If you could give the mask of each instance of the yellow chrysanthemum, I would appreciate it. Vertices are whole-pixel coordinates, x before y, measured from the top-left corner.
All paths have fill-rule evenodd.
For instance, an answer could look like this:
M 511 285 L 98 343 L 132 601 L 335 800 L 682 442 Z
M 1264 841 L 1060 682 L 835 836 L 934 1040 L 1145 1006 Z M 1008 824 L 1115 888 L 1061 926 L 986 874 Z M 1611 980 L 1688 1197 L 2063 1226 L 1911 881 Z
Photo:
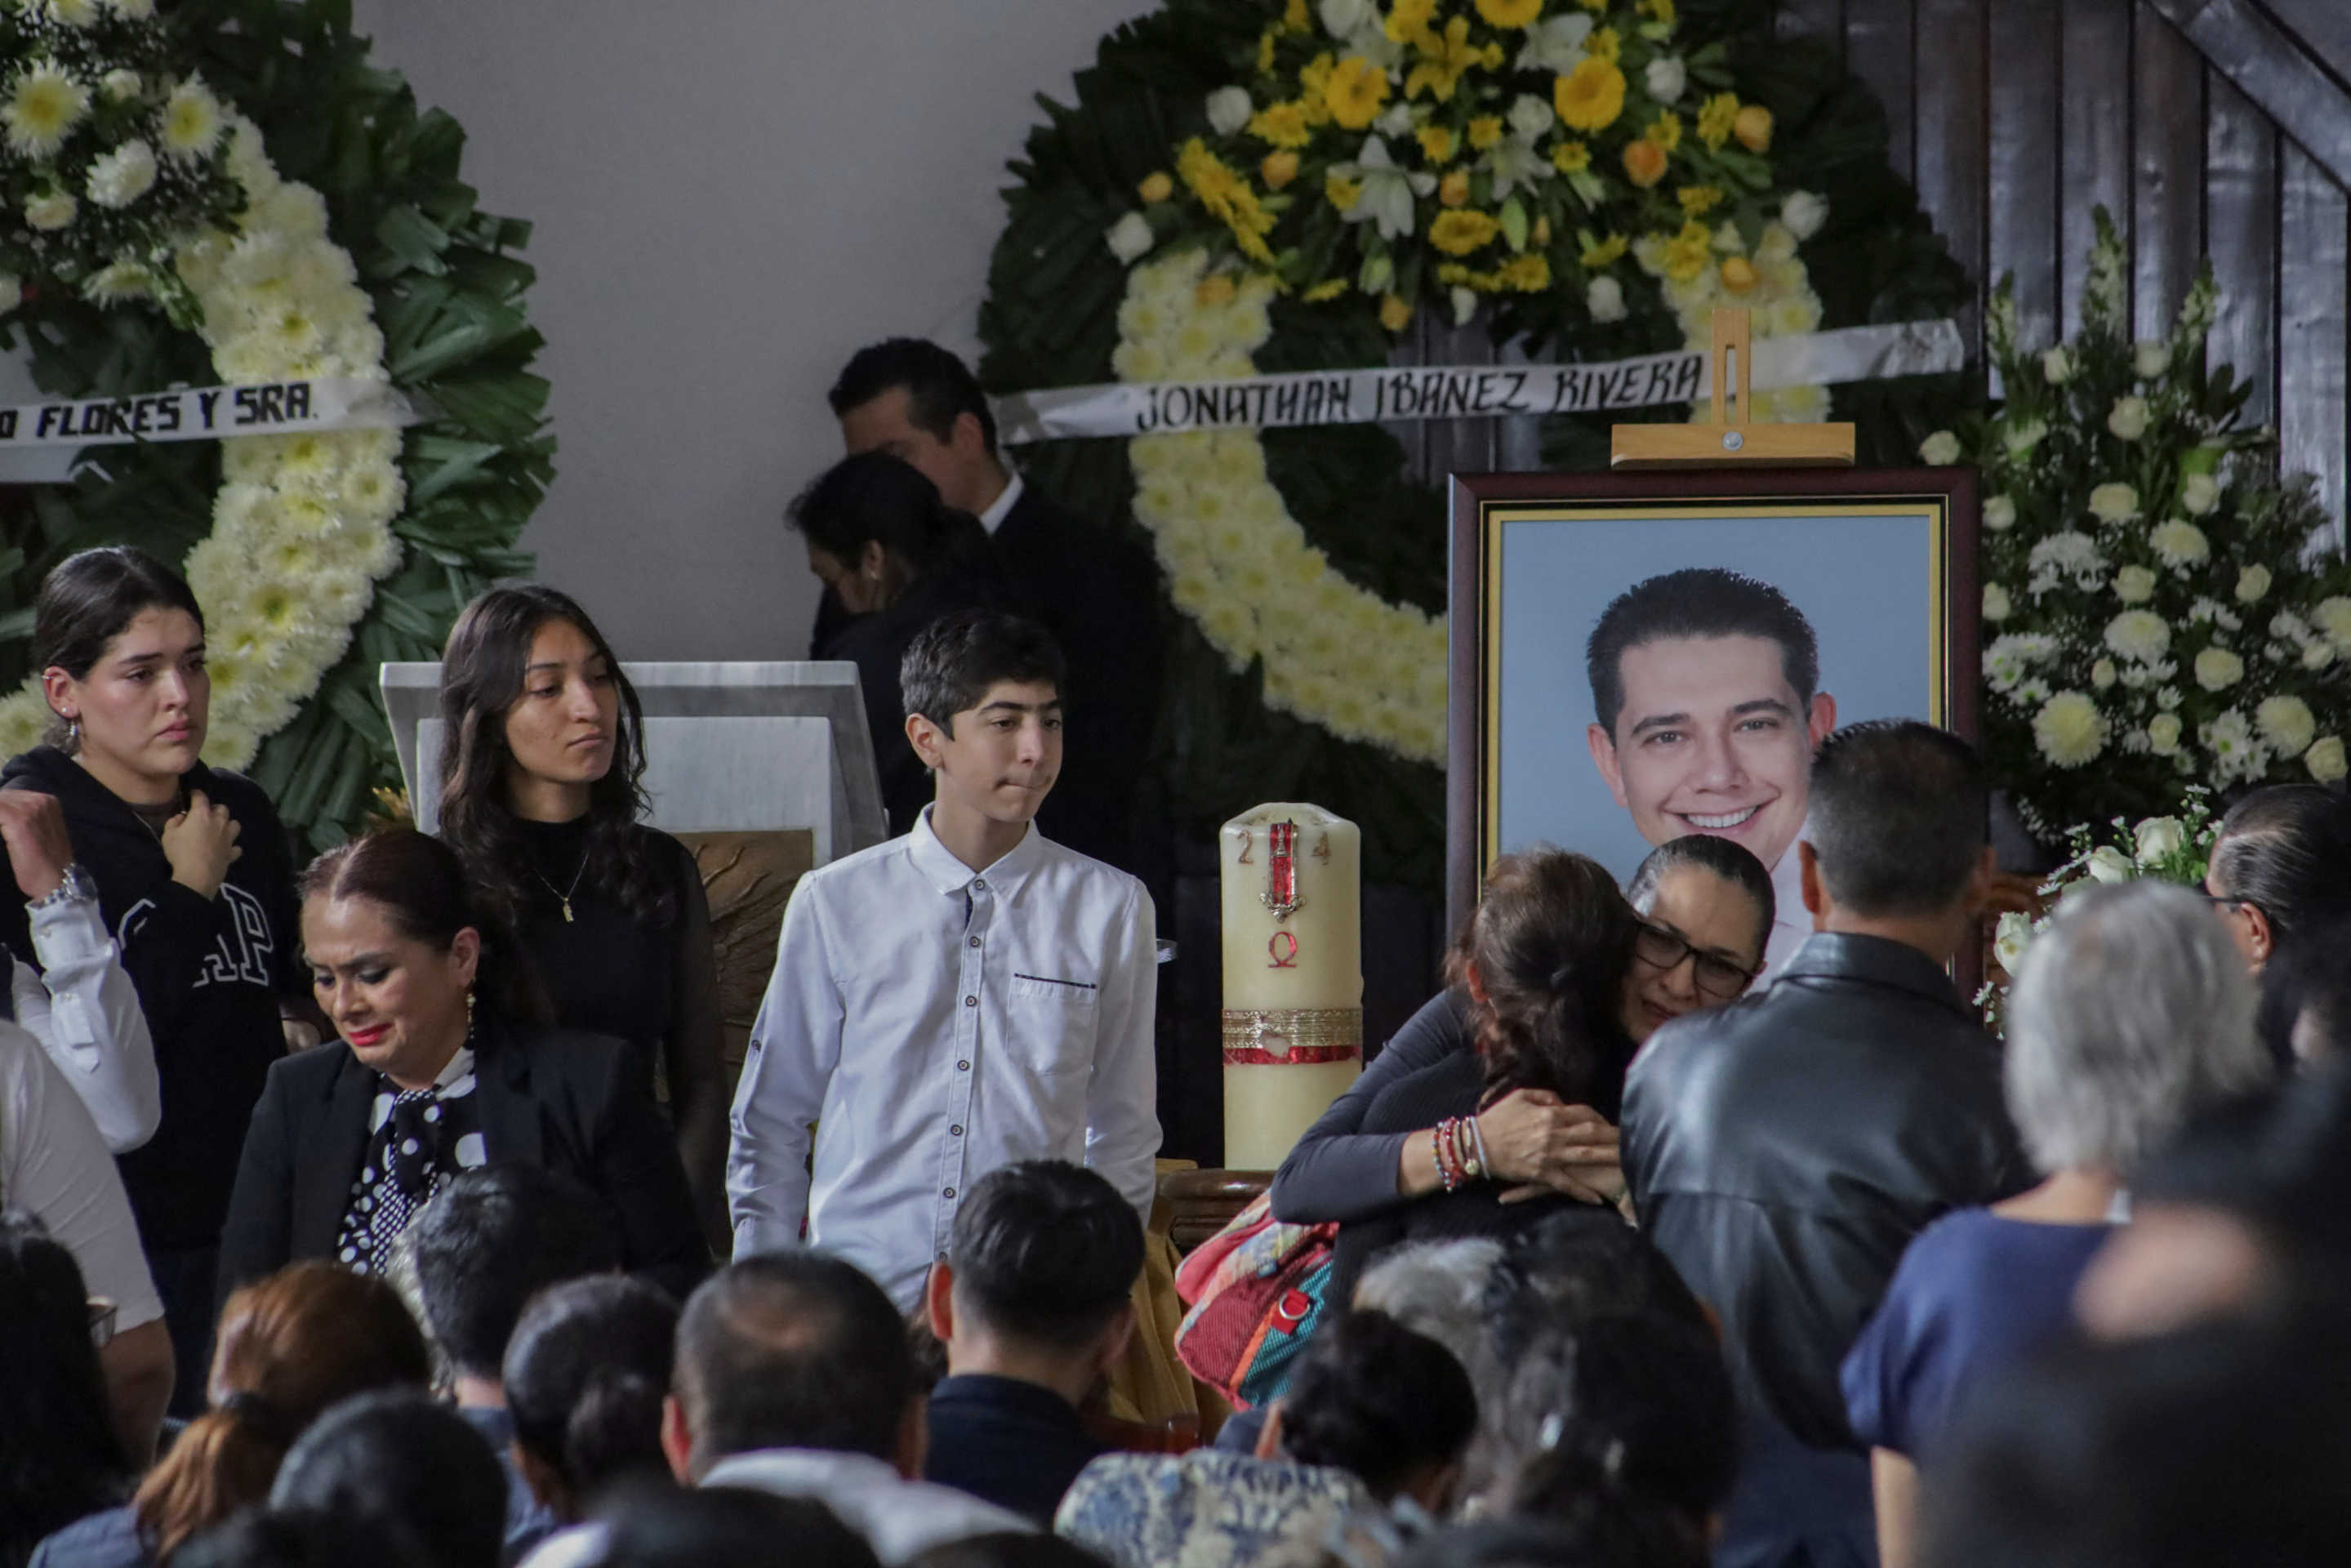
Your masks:
M 1270 74 L 1274 67 L 1277 45 L 1280 33 L 1279 27 L 1268 27 L 1260 36 L 1257 47 L 1256 70 L 1259 76 Z
M 1564 141 L 1554 145 L 1552 153 L 1552 162 L 1560 172 L 1567 173 L 1580 172 L 1587 169 L 1590 163 L 1590 150 L 1587 144 L 1579 141 Z
M 1294 99 L 1270 104 L 1252 116 L 1248 126 L 1249 132 L 1275 148 L 1296 149 L 1305 147 L 1312 137 L 1306 122 L 1303 104 Z
M 1396 0 L 1384 24 L 1384 34 L 1390 41 L 1399 44 L 1410 44 L 1427 32 L 1436 11 L 1437 0 Z
M 1360 183 L 1334 173 L 1325 175 L 1324 194 L 1332 207 L 1343 213 L 1351 211 L 1362 195 L 1362 188 Z
M 1263 236 L 1274 226 L 1275 215 L 1266 211 L 1248 182 L 1210 152 L 1200 138 L 1192 138 L 1180 151 L 1176 172 L 1210 214 L 1225 224 L 1243 255 L 1270 267 L 1273 256 Z
M 1475 0 L 1477 12 L 1489 25 L 1500 28 L 1522 29 L 1536 20 L 1541 12 L 1542 0 Z
M 1457 16 L 1448 22 L 1442 35 L 1425 30 L 1413 43 L 1421 58 L 1408 73 L 1405 83 L 1406 99 L 1417 98 L 1425 89 L 1438 102 L 1450 102 L 1461 77 L 1479 65 L 1492 68 L 1499 65 L 1500 52 L 1498 47 L 1479 47 L 1468 43 L 1468 19 Z
M 1492 147 L 1500 141 L 1503 131 L 1503 123 L 1499 116 L 1476 116 L 1468 123 L 1468 137 L 1469 144 L 1475 150 L 1483 151 Z
M 7 126 L 7 141 L 12 149 L 27 159 L 45 159 L 56 152 L 89 110 L 89 90 L 54 62 L 40 59 L 27 66 L 12 82 L 6 104 L 0 108 L 0 119 Z
M 1155 171 L 1139 183 L 1137 188 L 1138 197 L 1147 204 L 1167 202 L 1173 195 L 1174 184 L 1171 175 L 1165 171 Z
M 1388 294 L 1383 299 L 1379 308 L 1379 319 L 1384 328 L 1390 332 L 1401 332 L 1409 322 L 1414 313 L 1414 306 L 1395 294 Z
M 1733 122 L 1733 132 L 1743 146 L 1750 152 L 1761 154 L 1768 151 L 1771 144 L 1774 124 L 1771 110 L 1759 104 L 1748 104 L 1740 109 Z
M 1379 113 L 1389 95 L 1389 85 L 1384 72 L 1360 56 L 1349 56 L 1333 67 L 1324 86 L 1323 101 L 1332 119 L 1342 127 L 1353 131 L 1365 130 Z
M 1346 277 L 1334 277 L 1317 284 L 1305 290 L 1301 297 L 1303 302 L 1310 304 L 1322 303 L 1336 298 L 1346 292 L 1351 284 Z
M 1589 55 L 1568 74 L 1555 78 L 1553 93 L 1555 110 L 1562 122 L 1575 130 L 1598 132 L 1614 123 L 1623 112 L 1626 84 L 1623 72 L 1612 62 Z
M 1583 235 L 1579 259 L 1580 265 L 1588 271 L 1598 271 L 1611 265 L 1625 255 L 1628 247 L 1628 242 L 1623 235 L 1611 235 L 1604 239 L 1595 240 L 1587 234 Z
M 1269 190 L 1280 191 L 1295 180 L 1300 169 L 1299 154 L 1292 151 L 1278 151 L 1267 155 L 1260 162 L 1260 174 Z
M 1470 175 L 1468 170 L 1457 168 L 1446 174 L 1439 183 L 1437 193 L 1440 204 L 1448 207 L 1462 207 L 1468 202 L 1470 189 Z
M 1701 215 L 1709 211 L 1722 200 L 1724 193 L 1718 187 L 1708 185 L 1681 186 L 1676 193 L 1677 199 L 1686 214 L 1692 216 Z
M 1584 46 L 1587 55 L 1614 64 L 1620 60 L 1621 42 L 1619 35 L 1613 26 L 1601 26 L 1589 36 Z
M 1312 25 L 1307 0 L 1288 0 L 1280 26 L 1285 32 L 1301 34 L 1308 32 Z
M 1701 141 L 1710 150 L 1719 150 L 1732 134 L 1740 107 L 1735 93 L 1722 93 L 1708 99 L 1701 108 L 1697 121 L 1697 130 Z
M 1646 136 L 1669 154 L 1678 149 L 1683 132 L 1682 121 L 1678 113 L 1669 110 L 1660 114 L 1646 130 Z
M 1426 162 L 1433 166 L 1441 166 L 1450 162 L 1456 151 L 1455 135 L 1451 129 L 1443 125 L 1431 124 L 1418 128 L 1416 136 Z
M 1678 282 L 1689 282 L 1707 269 L 1711 260 L 1712 251 L 1710 232 L 1703 224 L 1693 222 L 1688 224 L 1666 246 L 1662 259 L 1662 269 L 1668 277 Z
M 1429 241 L 1438 249 L 1453 256 L 1466 256 L 1489 244 L 1499 232 L 1499 222 L 1490 214 L 1472 209 L 1457 209 L 1440 213 L 1429 226 Z
M 1719 274 L 1724 288 L 1734 295 L 1744 295 L 1754 288 L 1759 279 L 1756 268 L 1745 256 L 1733 256 L 1725 258 L 1719 267 Z
M 1549 259 L 1538 251 L 1512 257 L 1499 267 L 1489 270 L 1474 269 L 1458 263 L 1441 264 L 1437 271 L 1438 281 L 1449 287 L 1466 287 L 1481 293 L 1518 292 L 1537 293 L 1550 287 L 1552 276 Z
M 1317 55 L 1299 70 L 1301 100 L 1311 105 L 1322 103 L 1325 99 L 1328 80 L 1335 66 L 1334 57 L 1327 51 Z

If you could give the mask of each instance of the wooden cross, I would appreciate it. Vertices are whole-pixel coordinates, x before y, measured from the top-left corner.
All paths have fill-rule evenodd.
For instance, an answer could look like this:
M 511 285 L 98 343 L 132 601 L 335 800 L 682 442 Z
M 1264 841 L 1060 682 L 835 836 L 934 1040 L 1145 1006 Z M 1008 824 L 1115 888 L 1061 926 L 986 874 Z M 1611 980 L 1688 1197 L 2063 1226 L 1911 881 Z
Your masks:
M 1617 424 L 1612 430 L 1612 468 L 1621 470 L 1682 469 L 1731 466 L 1850 466 L 1855 462 L 1855 432 L 1853 423 L 1750 423 L 1751 318 L 1744 308 L 1715 310 L 1711 355 L 1711 423 Z

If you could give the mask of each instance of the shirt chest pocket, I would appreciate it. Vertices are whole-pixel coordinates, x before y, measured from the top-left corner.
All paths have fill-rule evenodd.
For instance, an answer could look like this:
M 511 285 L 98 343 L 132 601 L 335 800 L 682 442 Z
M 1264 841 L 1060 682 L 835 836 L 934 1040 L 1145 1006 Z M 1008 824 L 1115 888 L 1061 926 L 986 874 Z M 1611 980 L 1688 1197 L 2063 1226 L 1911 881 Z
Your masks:
M 1017 971 L 1008 986 L 1007 1022 L 1016 1054 L 1040 1072 L 1050 1075 L 1082 1071 L 1092 1066 L 1099 995 L 1098 985 L 1082 975 Z

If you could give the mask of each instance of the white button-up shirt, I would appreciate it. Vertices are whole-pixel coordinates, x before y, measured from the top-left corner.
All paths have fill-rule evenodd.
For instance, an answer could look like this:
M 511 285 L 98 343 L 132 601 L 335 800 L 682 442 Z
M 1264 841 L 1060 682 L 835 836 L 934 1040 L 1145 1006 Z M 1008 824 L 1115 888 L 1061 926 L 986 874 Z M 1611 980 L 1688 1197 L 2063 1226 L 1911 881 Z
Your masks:
M 1063 1158 L 1096 1168 L 1148 1218 L 1160 1134 L 1155 1112 L 1155 944 L 1152 904 L 1137 879 L 1048 841 L 1032 826 L 1019 846 L 977 873 L 938 841 L 926 808 L 911 832 L 803 876 L 785 912 L 776 967 L 758 1017 L 732 1112 L 727 1181 L 737 1256 L 811 1242 L 858 1264 L 909 1312 L 918 1302 L 928 1265 L 945 1251 L 961 1196 L 990 1170 L 1024 1158 Z

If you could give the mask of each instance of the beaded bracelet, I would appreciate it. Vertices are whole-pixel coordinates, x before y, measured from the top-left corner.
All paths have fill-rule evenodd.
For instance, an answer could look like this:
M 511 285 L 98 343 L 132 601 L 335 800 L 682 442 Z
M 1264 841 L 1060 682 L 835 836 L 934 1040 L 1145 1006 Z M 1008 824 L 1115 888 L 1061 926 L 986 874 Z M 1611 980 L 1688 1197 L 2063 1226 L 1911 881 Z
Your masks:
M 1440 1121 L 1433 1130 L 1434 1156 L 1442 1186 L 1447 1193 L 1458 1190 L 1467 1178 L 1454 1137 L 1460 1118 L 1447 1118 Z

